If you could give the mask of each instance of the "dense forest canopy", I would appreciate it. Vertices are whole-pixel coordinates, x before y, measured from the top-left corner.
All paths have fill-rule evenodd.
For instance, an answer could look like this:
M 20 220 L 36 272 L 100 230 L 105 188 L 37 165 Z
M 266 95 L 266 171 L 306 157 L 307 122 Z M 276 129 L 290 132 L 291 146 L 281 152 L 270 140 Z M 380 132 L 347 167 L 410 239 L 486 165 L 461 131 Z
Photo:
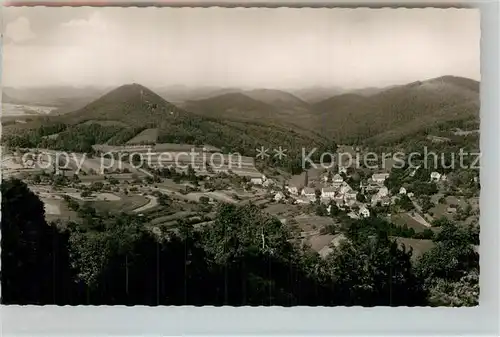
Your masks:
M 415 260 L 410 248 L 397 243 L 392 236 L 394 227 L 375 217 L 346 223 L 345 239 L 324 259 L 308 248 L 298 244 L 286 226 L 254 205 L 243 206 L 219 204 L 214 224 L 197 229 L 181 221 L 174 232 L 164 232 L 160 237 L 148 230 L 142 217 L 123 213 L 98 212 L 87 204 L 79 210 L 82 221 L 65 224 L 45 222 L 43 204 L 21 180 L 2 180 L 2 303 L 7 304 L 62 304 L 227 305 L 309 305 L 313 306 L 356 305 L 370 306 L 477 305 L 479 258 L 473 246 L 478 237 L 469 230 L 450 222 L 444 222 L 438 235 L 433 236 L 435 247 Z

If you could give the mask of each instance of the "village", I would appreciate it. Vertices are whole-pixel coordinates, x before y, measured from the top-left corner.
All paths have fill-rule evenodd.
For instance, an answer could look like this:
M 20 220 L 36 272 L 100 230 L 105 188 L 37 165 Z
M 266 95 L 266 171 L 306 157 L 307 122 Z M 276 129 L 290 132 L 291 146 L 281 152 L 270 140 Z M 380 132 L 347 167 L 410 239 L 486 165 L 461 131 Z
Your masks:
M 279 218 L 282 223 L 292 228 L 302 243 L 310 246 L 322 256 L 326 256 L 331 249 L 344 236 L 339 231 L 346 219 L 360 219 L 372 216 L 382 217 L 417 233 L 435 229 L 431 224 L 442 216 L 457 220 L 457 212 L 468 212 L 464 220 L 470 223 L 478 220 L 478 198 L 467 199 L 444 194 L 444 188 L 447 184 L 447 175 L 433 171 L 425 178 L 427 185 L 435 184 L 438 188 L 432 196 L 431 205 L 421 205 L 422 198 L 417 198 L 408 183 L 388 188 L 386 180 L 390 177 L 391 167 L 374 172 L 355 165 L 344 165 L 341 161 L 329 169 L 312 168 L 293 176 L 274 170 L 258 171 L 254 158 L 220 153 L 220 149 L 208 146 L 196 147 L 185 144 L 157 144 L 120 146 L 94 145 L 94 155 L 72 154 L 74 159 L 62 163 L 58 151 L 39 149 L 3 149 L 3 177 L 15 176 L 25 181 L 44 203 L 46 218 L 51 221 L 78 221 L 84 204 L 102 210 L 134 213 L 146 218 L 152 231 L 160 235 L 164 231 L 174 230 L 181 219 L 197 227 L 210 223 L 214 220 L 216 204 L 220 202 L 237 204 L 254 203 L 267 212 Z M 423 252 L 433 246 L 423 235 L 419 240 L 409 237 L 400 239 L 408 244 L 420 247 Z M 416 167 L 408 171 L 408 177 L 414 177 L 421 167 Z M 36 160 L 26 160 L 26 153 L 37 153 Z M 143 165 L 133 165 L 141 160 Z M 345 145 L 337 151 L 345 151 Z

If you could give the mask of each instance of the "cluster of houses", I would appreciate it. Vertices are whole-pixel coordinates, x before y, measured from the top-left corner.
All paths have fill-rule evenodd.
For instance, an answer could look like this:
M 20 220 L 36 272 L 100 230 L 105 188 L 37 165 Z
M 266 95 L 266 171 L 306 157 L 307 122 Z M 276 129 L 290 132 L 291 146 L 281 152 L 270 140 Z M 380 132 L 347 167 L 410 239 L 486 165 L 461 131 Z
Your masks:
M 368 202 L 372 207 L 378 204 L 385 205 L 389 205 L 391 201 L 387 187 L 384 186 L 384 182 L 388 177 L 389 173 L 379 173 L 373 174 L 366 184 L 367 185 L 360 184 L 361 192 L 356 191 L 346 182 L 341 174 L 337 173 L 332 177 L 325 177 L 322 189 L 316 189 L 307 186 L 302 188 L 295 186 L 286 186 L 285 188 L 289 195 L 294 199 L 296 203 L 308 204 L 315 201 L 319 198 L 321 202 L 328 204 L 332 201 L 341 209 L 348 207 L 359 206 L 359 213 L 352 216 L 361 217 L 366 217 L 370 216 L 370 212 L 366 204 L 357 201 L 358 193 L 364 193 L 368 191 L 376 192 Z M 279 202 L 285 199 L 285 194 L 281 192 L 277 192 L 274 197 L 274 200 Z M 401 194 L 406 194 L 406 191 L 403 187 L 400 191 Z
M 375 173 L 365 182 L 360 184 L 360 192 L 353 189 L 344 179 L 345 177 L 339 167 L 339 172 L 332 177 L 327 173 L 323 178 L 323 183 L 321 189 L 308 187 L 307 177 L 303 187 L 289 185 L 285 187 L 286 192 L 278 191 L 274 196 L 274 200 L 278 202 L 286 199 L 286 193 L 298 204 L 308 204 L 319 199 L 323 203 L 328 204 L 332 201 L 341 209 L 351 208 L 355 206 L 359 207 L 359 212 L 354 216 L 361 217 L 367 217 L 370 215 L 369 206 L 373 207 L 378 205 L 385 206 L 389 206 L 395 197 L 391 197 L 389 190 L 384 184 L 386 179 L 389 177 L 389 173 Z M 430 182 L 446 181 L 448 176 L 433 171 L 430 175 Z M 405 187 L 401 187 L 398 193 L 399 197 L 405 195 L 409 197 L 413 197 L 413 193 L 407 191 Z M 369 195 L 372 197 L 367 200 L 361 201 L 358 197 L 358 192 L 365 196 Z M 417 168 L 411 173 L 414 174 Z
M 286 188 L 290 195 L 295 199 L 297 203 L 309 203 L 316 200 L 318 196 L 322 200 L 320 201 L 327 203 L 333 200 L 338 206 L 351 205 L 356 201 L 357 191 L 353 190 L 340 174 L 335 174 L 332 178 L 331 184 L 325 182 L 325 186 L 320 189 L 318 193 L 316 189 L 307 186 L 299 190 L 299 188 L 295 186 L 287 186 Z

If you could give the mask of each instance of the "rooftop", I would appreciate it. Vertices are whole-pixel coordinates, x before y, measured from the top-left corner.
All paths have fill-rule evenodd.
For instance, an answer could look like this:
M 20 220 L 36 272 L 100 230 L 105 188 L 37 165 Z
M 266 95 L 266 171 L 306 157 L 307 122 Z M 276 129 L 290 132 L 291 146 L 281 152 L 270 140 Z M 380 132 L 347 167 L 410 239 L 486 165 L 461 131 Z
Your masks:
M 322 193 L 331 193 L 336 191 L 338 189 L 330 187 L 325 187 L 327 188 L 322 188 Z

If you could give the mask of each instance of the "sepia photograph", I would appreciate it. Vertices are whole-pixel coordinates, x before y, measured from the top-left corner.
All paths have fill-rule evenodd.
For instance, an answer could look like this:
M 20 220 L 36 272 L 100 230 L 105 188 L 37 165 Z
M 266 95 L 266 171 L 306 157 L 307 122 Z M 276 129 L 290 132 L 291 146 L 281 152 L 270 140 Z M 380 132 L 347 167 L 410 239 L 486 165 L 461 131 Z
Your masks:
M 252 8 L 22 7 L 10 6 L 2 9 L 1 194 L 1 301 L 3 305 L 254 306 L 470 307 L 479 305 L 480 85 L 480 13 L 478 9 L 407 8 Z

